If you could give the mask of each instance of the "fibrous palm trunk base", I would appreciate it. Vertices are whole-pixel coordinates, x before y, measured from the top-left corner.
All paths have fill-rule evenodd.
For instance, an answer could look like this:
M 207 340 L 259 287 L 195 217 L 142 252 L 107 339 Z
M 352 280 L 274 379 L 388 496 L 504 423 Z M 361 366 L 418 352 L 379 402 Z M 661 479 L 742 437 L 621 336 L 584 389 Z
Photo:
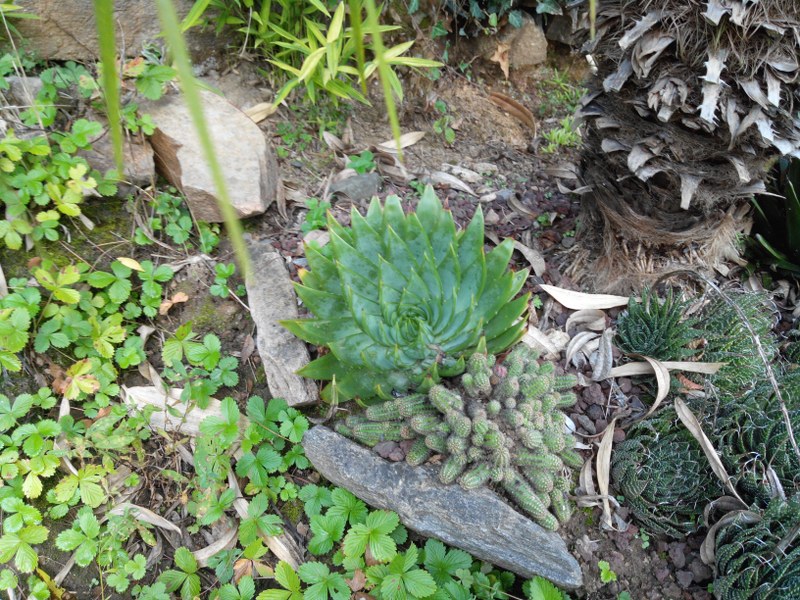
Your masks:
M 691 131 L 677 124 L 656 122 L 637 111 L 634 102 L 623 94 L 597 92 L 588 96 L 580 113 L 586 124 L 579 179 L 583 190 L 581 224 L 568 275 L 596 291 L 624 293 L 638 288 L 673 268 L 690 268 L 708 272 L 715 269 L 725 273 L 731 261 L 738 263 L 741 235 L 750 229 L 747 198 L 765 188 L 762 180 L 751 175 L 766 172 L 768 158 L 724 147 L 718 138 L 701 131 Z

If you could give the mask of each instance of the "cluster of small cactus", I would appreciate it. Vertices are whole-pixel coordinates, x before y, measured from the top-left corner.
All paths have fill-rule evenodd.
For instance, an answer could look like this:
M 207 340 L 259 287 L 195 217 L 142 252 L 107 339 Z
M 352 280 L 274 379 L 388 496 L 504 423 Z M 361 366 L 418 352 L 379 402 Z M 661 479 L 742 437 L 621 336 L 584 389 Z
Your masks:
M 576 385 L 576 377 L 569 375 L 556 376 L 554 364 L 547 362 L 537 363 L 538 353 L 521 343 L 506 358 L 502 364 L 497 364 L 494 356 L 479 351 L 470 357 L 459 390 L 436 385 L 425 394 L 416 394 L 394 399 L 368 407 L 363 416 L 351 416 L 338 426 L 338 431 L 371 446 L 383 441 L 414 440 L 406 456 L 407 462 L 414 466 L 423 464 L 432 454 L 444 454 L 438 476 L 444 484 L 458 482 L 464 489 L 474 489 L 490 482 L 497 483 L 518 505 L 543 527 L 554 530 L 569 518 L 572 510 L 567 498 L 571 483 L 571 469 L 581 468 L 583 460 L 573 449 L 574 442 L 567 430 L 562 409 L 575 404 L 576 396 L 568 390 Z
M 717 575 L 714 582 L 714 594 L 721 600 L 742 600 L 776 598 L 787 599 L 800 597 L 800 514 L 800 504 L 797 499 L 782 500 L 774 498 L 762 514 L 752 513 L 742 513 L 729 525 L 721 529 L 715 537 Z

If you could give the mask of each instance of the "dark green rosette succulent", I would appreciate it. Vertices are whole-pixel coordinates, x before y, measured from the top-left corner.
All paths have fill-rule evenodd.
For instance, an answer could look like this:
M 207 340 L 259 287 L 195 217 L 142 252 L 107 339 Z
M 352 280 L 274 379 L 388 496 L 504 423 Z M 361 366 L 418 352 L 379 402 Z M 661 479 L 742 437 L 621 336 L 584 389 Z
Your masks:
M 514 299 L 527 278 L 528 271 L 510 272 L 508 265 L 513 249 L 509 240 L 484 254 L 484 222 L 480 207 L 465 230 L 459 231 L 430 186 L 424 192 L 415 212 L 405 215 L 398 197 L 390 195 L 383 206 L 376 197 L 363 217 L 353 208 L 350 227 L 342 227 L 329 214 L 330 243 L 323 248 L 308 246 L 305 253 L 311 270 L 303 272 L 296 291 L 314 318 L 288 320 L 281 323 L 298 337 L 330 351 L 297 372 L 312 379 L 335 380 L 339 399 L 372 397 L 428 387 L 443 377 L 463 373 L 466 358 L 472 354 L 483 336 L 489 353 L 501 352 L 519 340 L 525 329 L 529 294 Z M 323 392 L 323 396 L 330 394 L 330 385 Z

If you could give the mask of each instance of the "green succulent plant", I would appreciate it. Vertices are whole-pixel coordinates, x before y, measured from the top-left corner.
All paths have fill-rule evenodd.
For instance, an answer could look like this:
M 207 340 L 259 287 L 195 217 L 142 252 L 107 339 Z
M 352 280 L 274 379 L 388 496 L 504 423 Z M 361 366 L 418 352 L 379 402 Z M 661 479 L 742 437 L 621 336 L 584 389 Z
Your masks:
M 537 363 L 537 352 L 520 343 L 501 364 L 497 364 L 493 355 L 477 352 L 468 359 L 466 372 L 460 379 L 460 389 L 450 389 L 442 385 L 435 385 L 425 394 L 412 394 L 368 407 L 363 416 L 351 416 L 337 426 L 338 431 L 371 446 L 383 441 L 413 440 L 405 460 L 413 466 L 422 464 L 434 453 L 445 455 L 439 470 L 439 479 L 446 484 L 457 482 L 467 490 L 495 481 L 527 513 L 543 527 L 553 530 L 570 518 L 572 510 L 566 495 L 571 486 L 570 469 L 579 469 L 584 461 L 573 449 L 573 437 L 566 432 L 564 415 L 560 410 L 576 403 L 576 395 L 565 390 L 576 386 L 576 377 L 569 375 L 557 376 L 551 362 Z
M 624 495 L 625 503 L 647 531 L 680 539 L 698 528 L 703 510 L 708 502 L 721 496 L 723 491 L 699 445 L 680 422 L 675 423 L 676 415 L 670 407 L 654 419 L 637 424 L 629 430 L 626 439 L 615 446 L 612 456 L 611 473 L 615 487 Z
M 702 336 L 705 341 L 703 361 L 726 363 L 710 380 L 721 392 L 731 394 L 737 397 L 754 387 L 756 383 L 767 379 L 766 366 L 757 349 L 754 339 L 742 318 L 742 314 L 759 339 L 762 349 L 768 362 L 773 362 L 777 354 L 777 345 L 772 332 L 774 307 L 769 307 L 766 295 L 758 292 L 728 291 L 727 296 L 735 304 L 735 308 L 721 298 L 715 298 L 701 312 Z
M 765 600 L 769 598 L 786 599 L 800 597 L 800 537 L 796 534 L 800 528 L 800 504 L 795 498 L 788 501 L 774 499 L 754 524 L 752 515 L 740 515 L 729 525 L 719 530 L 716 536 L 716 558 L 717 576 L 714 581 L 714 593 L 721 600 Z
M 512 272 L 507 268 L 514 247 L 508 239 L 485 255 L 484 250 L 484 220 L 479 207 L 467 228 L 458 232 L 450 212 L 445 211 L 430 185 L 425 190 L 415 212 L 405 215 L 398 196 L 387 197 L 384 207 L 376 197 L 364 217 L 353 208 L 350 227 L 343 227 L 329 214 L 330 243 L 321 249 L 307 246 L 306 255 L 311 270 L 303 273 L 295 290 L 314 317 L 281 322 L 298 337 L 317 346 L 327 347 L 330 351 L 300 370 L 300 374 L 315 379 L 336 380 L 339 398 L 371 397 L 429 387 L 441 377 L 463 373 L 465 359 L 472 354 L 483 336 L 490 352 L 500 352 L 520 339 L 525 329 L 529 293 L 514 299 L 527 278 L 527 271 Z
M 738 490 L 745 500 L 763 507 L 776 495 L 792 496 L 800 492 L 800 463 L 790 444 L 788 431 L 780 405 L 769 382 L 760 382 L 754 389 L 740 397 L 722 397 L 719 402 L 719 415 L 716 426 L 715 444 Z M 794 367 L 778 373 L 778 381 L 794 431 L 800 431 L 800 368 Z
M 680 360 L 692 355 L 696 352 L 686 346 L 700 336 L 695 320 L 683 316 L 688 304 L 674 295 L 670 289 L 662 301 L 653 290 L 644 289 L 640 303 L 631 297 L 627 310 L 620 315 L 617 324 L 618 346 L 627 353 L 636 353 L 661 360 Z

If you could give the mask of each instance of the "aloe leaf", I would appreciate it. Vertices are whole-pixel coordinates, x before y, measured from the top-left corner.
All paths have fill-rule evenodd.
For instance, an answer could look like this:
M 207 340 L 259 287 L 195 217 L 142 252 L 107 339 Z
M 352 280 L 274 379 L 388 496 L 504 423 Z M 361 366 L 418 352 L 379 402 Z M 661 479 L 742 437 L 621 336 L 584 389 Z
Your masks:
M 385 230 L 387 233 L 393 230 L 399 236 L 405 236 L 405 215 L 399 197 L 395 195 L 391 195 L 386 198 L 383 211 Z
M 329 353 L 322 356 L 309 363 L 297 371 L 297 374 L 308 378 L 320 380 L 330 380 L 342 370 L 342 365 L 334 355 Z
M 367 211 L 366 219 L 370 226 L 377 231 L 382 231 L 384 222 L 383 217 L 383 210 L 379 200 L 377 197 L 373 197 Z
M 513 301 L 506 304 L 488 324 L 485 329 L 485 335 L 487 339 L 487 343 L 502 335 L 505 331 L 515 325 L 517 321 L 526 311 L 531 294 L 526 294 Z M 490 349 L 490 353 L 495 351 Z
M 341 237 L 334 232 L 331 232 L 330 242 L 333 249 L 336 260 L 340 267 L 367 279 L 373 282 L 376 281 L 379 275 L 379 270 L 375 263 L 367 259 Z
M 487 339 L 487 349 L 489 353 L 493 353 L 500 352 L 520 341 L 527 328 L 527 322 L 523 319 L 511 328 L 507 329 L 500 335 L 492 339 Z
M 354 246 L 363 256 L 377 264 L 377 260 L 383 252 L 381 236 L 377 232 L 357 210 L 353 209 L 351 213 L 351 224 L 353 231 Z
M 326 291 L 303 285 L 295 285 L 295 290 L 298 296 L 303 302 L 310 312 L 316 317 L 324 319 L 333 318 L 345 312 L 348 308 L 347 304 L 340 293 L 331 293 Z

